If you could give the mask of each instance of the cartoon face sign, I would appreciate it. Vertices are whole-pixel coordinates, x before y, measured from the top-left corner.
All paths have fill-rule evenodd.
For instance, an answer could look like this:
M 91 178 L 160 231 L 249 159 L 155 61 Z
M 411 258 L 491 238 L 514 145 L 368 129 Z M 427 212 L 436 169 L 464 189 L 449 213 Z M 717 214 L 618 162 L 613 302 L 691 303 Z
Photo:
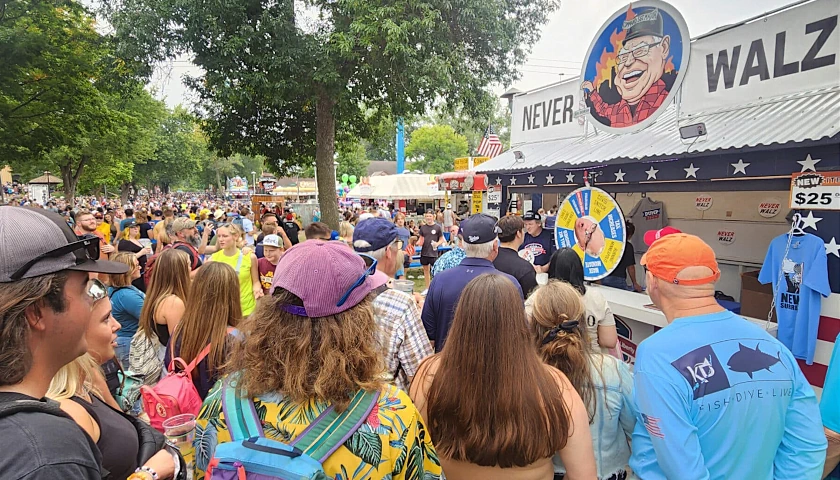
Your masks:
M 578 243 L 590 256 L 596 257 L 599 256 L 604 247 L 606 242 L 604 233 L 600 229 L 598 224 L 592 216 L 585 216 L 576 220 L 574 232 Z
M 582 99 L 589 111 L 586 118 L 599 129 L 614 133 L 629 133 L 646 127 L 669 105 L 680 85 L 688 65 L 690 50 L 689 34 L 682 16 L 669 4 L 656 0 L 644 0 L 632 4 L 612 15 L 603 26 L 591 45 L 583 64 L 581 76 Z

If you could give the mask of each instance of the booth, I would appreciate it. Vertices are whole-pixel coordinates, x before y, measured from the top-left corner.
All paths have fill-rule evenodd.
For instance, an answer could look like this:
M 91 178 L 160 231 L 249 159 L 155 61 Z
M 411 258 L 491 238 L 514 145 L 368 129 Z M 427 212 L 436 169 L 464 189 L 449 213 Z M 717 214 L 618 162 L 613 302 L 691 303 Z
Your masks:
M 813 361 L 798 360 L 809 382 L 820 392 L 840 325 L 840 31 L 835 28 L 840 8 L 837 0 L 814 0 L 691 39 L 680 17 L 664 27 L 668 43 L 629 53 L 649 62 L 653 78 L 646 86 L 624 70 L 619 58 L 626 20 L 621 12 L 593 40 L 579 77 L 513 96 L 511 149 L 477 167 L 501 193 L 487 207 L 502 214 L 523 212 L 525 204 L 533 209 L 563 207 L 567 194 L 588 185 L 606 191 L 625 217 L 636 225 L 636 235 L 628 240 L 635 250 L 637 263 L 646 247 L 642 239 L 647 227 L 669 225 L 702 238 L 715 250 L 723 275 L 715 287 L 739 303 L 741 315 L 772 332 L 777 324 L 766 321 L 772 295 L 771 285 L 758 285 L 755 276 L 765 262 L 771 240 L 792 230 L 785 217 L 791 209 L 801 214 L 803 233 L 816 236 L 824 244 L 830 290 L 822 302 Z M 600 287 L 616 316 L 625 359 L 632 362 L 636 346 L 666 323 L 647 295 L 604 287 Z M 787 288 L 797 288 L 796 266 L 792 264 Z M 644 285 L 644 269 L 636 267 L 638 283 Z M 643 95 L 644 101 L 630 105 L 632 95 Z
M 451 204 L 455 213 L 461 217 L 477 213 L 485 212 L 487 208 L 487 201 L 485 193 L 487 189 L 487 176 L 478 172 L 474 170 L 447 172 L 437 176 L 439 189 L 445 192 L 447 203 Z M 456 159 L 456 166 L 460 159 Z
M 55 186 L 62 184 L 63 182 L 60 176 L 48 172 L 44 172 L 44 175 L 33 179 L 28 182 L 30 198 L 42 205 L 46 205 L 52 195 Z
M 439 188 L 434 176 L 404 173 L 395 175 L 379 175 L 364 178 L 344 196 L 349 199 L 386 201 L 395 205 L 401 212 L 412 212 L 421 206 L 425 209 L 434 207 L 434 202 L 444 199 L 444 193 Z

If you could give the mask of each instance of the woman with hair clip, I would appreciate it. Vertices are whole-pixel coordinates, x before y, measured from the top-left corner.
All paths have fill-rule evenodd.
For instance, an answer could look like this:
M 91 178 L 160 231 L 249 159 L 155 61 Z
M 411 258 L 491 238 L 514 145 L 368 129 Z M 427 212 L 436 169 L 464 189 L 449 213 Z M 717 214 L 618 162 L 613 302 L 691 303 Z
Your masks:
M 549 279 L 554 279 L 566 282 L 572 285 L 582 296 L 586 311 L 583 321 L 587 330 L 592 349 L 607 354 L 609 350 L 616 347 L 618 339 L 615 320 L 606 300 L 600 292 L 585 286 L 584 279 L 583 263 L 576 251 L 570 248 L 561 248 L 554 253 L 550 259 L 548 273 Z M 529 308 L 532 302 L 528 301 Z
M 292 247 L 279 261 L 271 295 L 261 300 L 253 314 L 240 324 L 245 340 L 234 343 L 225 371 L 230 373 L 215 385 L 204 402 L 196 425 L 196 480 L 204 479 L 211 460 L 221 449 L 254 436 L 264 437 L 258 441 L 291 443 L 318 461 L 329 478 L 383 480 L 434 480 L 440 477 L 440 465 L 425 424 L 406 393 L 383 380 L 385 370 L 370 295 L 384 284 L 384 280 L 375 275 L 376 261 L 371 257 L 362 257 L 340 243 L 332 241 L 308 240 Z M 334 418 L 347 430 L 328 428 L 321 420 Z M 257 423 L 263 426 L 259 432 L 241 431 L 240 425 Z M 326 431 L 326 439 L 309 434 L 322 428 Z
M 118 410 L 104 383 L 104 378 L 99 365 L 114 358 L 117 334 L 120 324 L 112 317 L 111 302 L 104 294 L 95 302 L 91 312 L 91 319 L 85 335 L 88 348 L 87 353 L 64 366 L 52 379 L 47 396 L 59 402 L 60 406 L 93 440 L 101 450 L 103 479 L 123 480 L 128 478 L 141 480 L 162 479 L 172 478 L 176 471 L 176 462 L 181 467 L 179 457 L 165 449 L 163 436 Z
M 250 315 L 256 307 L 256 299 L 263 296 L 262 286 L 259 280 L 258 261 L 255 254 L 249 250 L 244 250 L 244 238 L 242 230 L 235 225 L 227 224 L 217 228 L 216 233 L 218 251 L 209 258 L 208 262 L 218 262 L 226 264 L 234 269 L 239 281 L 237 290 L 239 291 L 242 317 Z
M 599 480 L 625 480 L 628 476 L 628 465 L 630 454 L 629 442 L 635 423 L 635 410 L 633 402 L 633 378 L 628 366 L 620 360 L 593 350 L 589 341 L 587 330 L 582 322 L 585 315 L 585 307 L 577 290 L 568 283 L 551 280 L 548 284 L 537 289 L 532 296 L 533 308 L 530 319 L 533 335 L 540 355 L 544 362 L 564 372 L 582 398 L 587 407 Z M 554 456 L 555 478 L 562 478 L 566 471 L 562 458 Z
M 227 265 L 217 262 L 211 262 L 201 268 L 195 276 L 194 283 L 188 295 L 186 311 L 170 339 L 164 359 L 164 365 L 171 371 L 172 359 L 180 358 L 188 365 L 203 354 L 203 350 L 209 345 L 211 349 L 197 364 L 190 376 L 200 396 L 203 400 L 220 375 L 221 368 L 230 351 L 230 342 L 233 338 L 227 335 L 233 333 L 241 318 L 241 310 L 237 276 L 233 269 Z
M 410 394 L 427 423 L 448 480 L 550 480 L 553 474 L 552 457 L 557 453 L 566 466 L 566 480 L 595 480 L 595 464 L 586 408 L 569 380 L 563 373 L 542 362 L 531 340 L 519 291 L 507 277 L 485 273 L 471 281 L 462 292 L 445 346 L 441 352 L 424 361 L 411 385 Z

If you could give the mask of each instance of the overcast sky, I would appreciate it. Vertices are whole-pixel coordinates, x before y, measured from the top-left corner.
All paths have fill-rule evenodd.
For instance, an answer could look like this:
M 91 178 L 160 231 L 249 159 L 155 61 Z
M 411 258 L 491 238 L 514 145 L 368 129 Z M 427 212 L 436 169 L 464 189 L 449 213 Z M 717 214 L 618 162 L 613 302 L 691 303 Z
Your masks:
M 627 0 L 562 0 L 561 6 L 551 17 L 549 22 L 543 27 L 540 39 L 521 68 L 521 78 L 512 86 L 525 91 L 559 81 L 561 72 L 567 77 L 579 74 L 584 55 L 594 35 L 610 14 L 627 6 Z M 691 36 L 695 37 L 721 26 L 741 21 L 793 2 L 793 0 L 670 0 L 671 4 L 684 15 Z M 183 74 L 197 75 L 201 72 L 185 58 L 181 58 L 158 70 L 150 84 L 158 90 L 158 96 L 165 99 L 170 108 L 180 103 L 189 104 L 194 99 L 181 81 Z M 502 93 L 505 88 L 497 87 L 495 91 Z

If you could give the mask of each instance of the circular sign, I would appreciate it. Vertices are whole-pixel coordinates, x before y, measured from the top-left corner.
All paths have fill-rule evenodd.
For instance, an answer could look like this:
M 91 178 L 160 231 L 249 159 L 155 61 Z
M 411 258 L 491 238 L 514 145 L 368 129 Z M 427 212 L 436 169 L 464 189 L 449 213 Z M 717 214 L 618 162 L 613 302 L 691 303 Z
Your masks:
M 781 209 L 782 201 L 776 198 L 766 198 L 760 202 L 759 207 L 759 213 L 761 217 L 768 218 L 772 218 L 778 215 Z
M 616 268 L 622 257 L 625 247 L 626 234 L 624 216 L 617 203 L 607 192 L 595 187 L 584 187 L 571 192 L 564 200 L 557 215 L 555 231 L 555 240 L 557 248 L 573 248 L 583 260 L 585 280 L 592 281 L 604 278 Z
M 717 233 L 719 243 L 726 245 L 732 245 L 735 241 L 735 231 L 719 230 Z
M 653 123 L 659 114 L 670 104 L 679 88 L 687 70 L 690 52 L 690 36 L 684 19 L 674 7 L 659 0 L 642 0 L 618 11 L 607 19 L 592 42 L 584 59 L 581 74 L 581 96 L 588 109 L 585 118 L 599 129 L 618 134 L 638 131 Z
M 709 194 L 701 193 L 696 196 L 695 201 L 695 208 L 700 211 L 705 211 L 710 209 L 713 203 L 713 197 Z

